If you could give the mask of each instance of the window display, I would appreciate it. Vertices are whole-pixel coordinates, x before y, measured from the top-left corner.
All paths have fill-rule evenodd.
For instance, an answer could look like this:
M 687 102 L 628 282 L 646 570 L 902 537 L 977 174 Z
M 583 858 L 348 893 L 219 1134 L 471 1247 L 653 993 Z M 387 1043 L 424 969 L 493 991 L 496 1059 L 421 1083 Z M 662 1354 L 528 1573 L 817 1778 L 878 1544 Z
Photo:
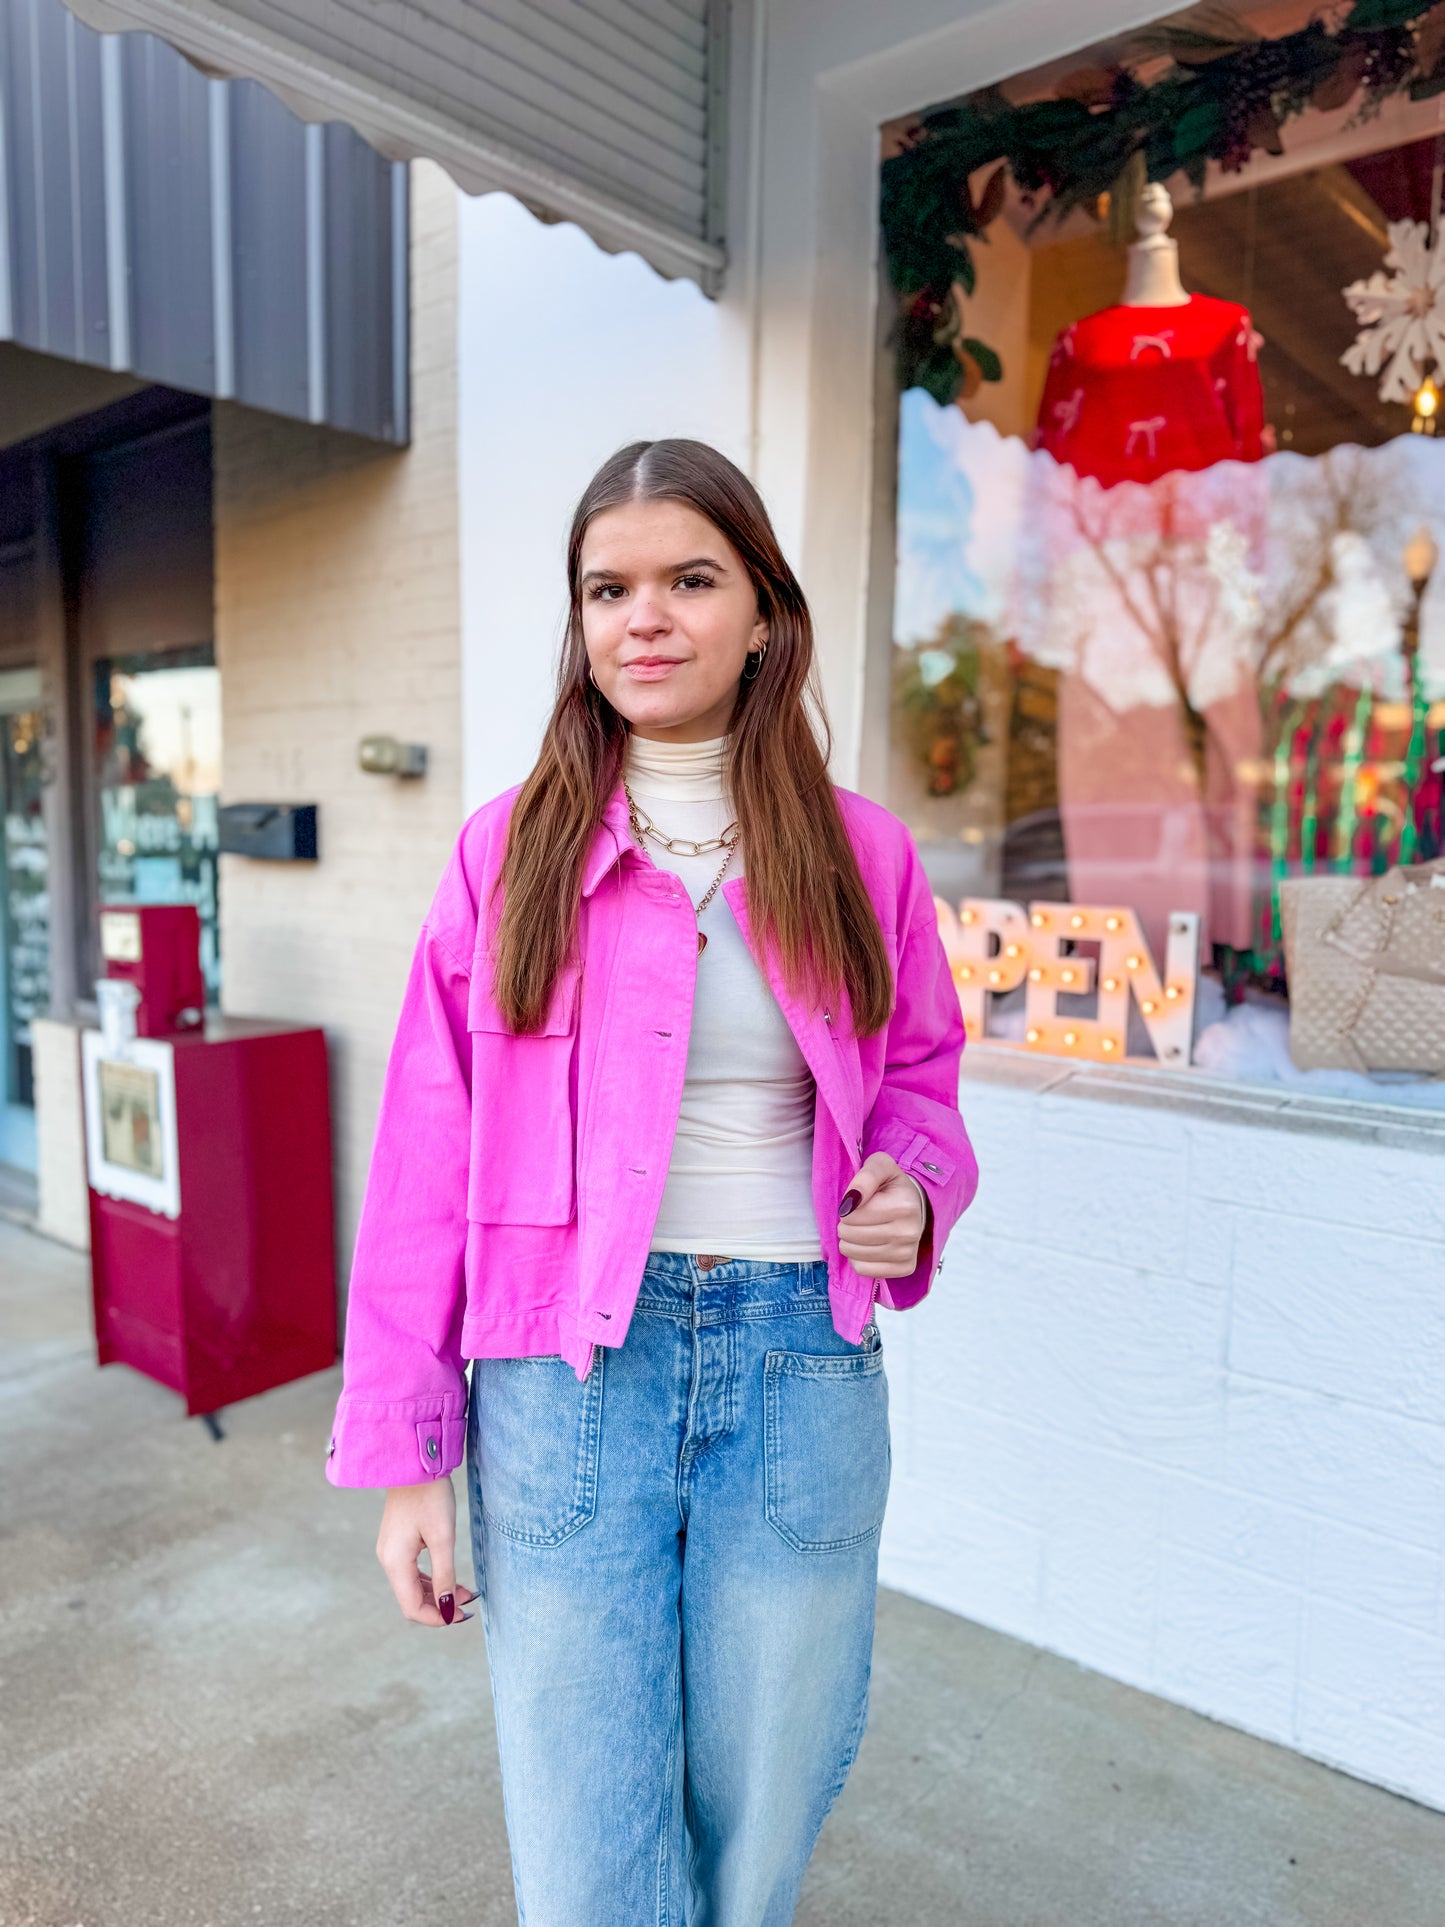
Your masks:
M 1079 1057 L 1136 1056 L 1401 1101 L 1445 1104 L 1433 996 L 1445 998 L 1445 889 L 1432 886 L 1445 842 L 1445 633 L 1432 593 L 1445 518 L 1445 447 L 1435 433 L 1444 378 L 1445 11 L 1369 0 L 1325 10 L 1279 1 L 1234 13 L 1208 5 L 883 129 L 882 197 L 900 398 L 890 801 L 919 838 L 972 1032 Z M 1344 964 L 1367 976 L 1385 1044 L 1325 1042 L 1303 986 L 1342 985 Z M 1370 960 L 1338 951 L 1338 918 L 1410 888 L 1410 969 L 1398 968 L 1399 932 Z M 1176 1013 L 1167 1053 L 1140 1006 L 1169 994 L 1193 1007 L 1182 1051 Z M 1019 975 L 1018 916 L 1055 928 L 1059 947 Z M 1147 994 L 1125 992 L 1110 930 L 1131 929 Z M 1284 885 L 1339 882 L 1327 915 Z M 1181 932 L 1198 930 L 1198 975 L 1180 964 Z

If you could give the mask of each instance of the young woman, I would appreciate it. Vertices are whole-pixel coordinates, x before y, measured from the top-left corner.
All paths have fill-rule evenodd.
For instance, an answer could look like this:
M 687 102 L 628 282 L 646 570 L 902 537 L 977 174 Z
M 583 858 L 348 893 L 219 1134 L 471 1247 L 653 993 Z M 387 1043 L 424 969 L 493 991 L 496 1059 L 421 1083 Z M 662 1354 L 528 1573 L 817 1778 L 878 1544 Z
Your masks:
M 554 710 L 532 775 L 467 821 L 421 932 L 389 1067 L 351 1280 L 342 1391 L 327 1469 L 334 1484 L 388 1487 L 377 1552 L 405 1616 L 427 1626 L 460 1624 L 452 1471 L 464 1458 L 519 1919 L 534 1927 L 782 1927 L 866 1725 L 880 1529 L 891 1472 L 886 1383 L 874 1302 L 901 1310 L 927 1293 L 949 1230 L 974 1193 L 977 1169 L 956 1105 L 963 1030 L 928 887 L 907 832 L 884 810 L 831 784 L 810 716 L 814 639 L 804 598 L 749 480 L 705 444 L 675 440 L 630 445 L 604 464 L 579 503 L 567 552 L 571 608 Z

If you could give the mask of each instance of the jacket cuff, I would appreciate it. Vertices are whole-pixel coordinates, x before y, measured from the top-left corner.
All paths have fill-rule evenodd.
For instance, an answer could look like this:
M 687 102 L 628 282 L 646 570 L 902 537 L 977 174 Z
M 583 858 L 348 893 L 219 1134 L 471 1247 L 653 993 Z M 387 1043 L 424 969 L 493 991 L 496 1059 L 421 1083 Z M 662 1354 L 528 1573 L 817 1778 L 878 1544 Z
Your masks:
M 334 1485 L 344 1487 L 385 1487 L 426 1483 L 447 1476 L 461 1464 L 465 1449 L 466 1389 L 459 1394 L 443 1393 L 427 1398 L 375 1404 L 343 1395 L 338 1405 L 326 1461 L 326 1478 Z
M 900 1169 L 915 1179 L 930 1200 L 945 1189 L 957 1169 L 955 1157 L 935 1143 L 928 1135 L 903 1122 L 884 1128 L 867 1148 L 870 1153 L 883 1152 L 891 1156 Z
M 910 1177 L 922 1195 L 926 1206 L 924 1227 L 919 1243 L 917 1265 L 912 1273 L 904 1277 L 876 1280 L 876 1301 L 887 1309 L 908 1309 L 926 1296 L 941 1265 L 941 1258 L 934 1258 L 937 1245 L 935 1199 L 946 1192 L 957 1168 L 955 1159 L 925 1135 L 904 1124 L 885 1128 L 866 1148 L 867 1153 L 883 1152 L 892 1157 L 900 1170 Z

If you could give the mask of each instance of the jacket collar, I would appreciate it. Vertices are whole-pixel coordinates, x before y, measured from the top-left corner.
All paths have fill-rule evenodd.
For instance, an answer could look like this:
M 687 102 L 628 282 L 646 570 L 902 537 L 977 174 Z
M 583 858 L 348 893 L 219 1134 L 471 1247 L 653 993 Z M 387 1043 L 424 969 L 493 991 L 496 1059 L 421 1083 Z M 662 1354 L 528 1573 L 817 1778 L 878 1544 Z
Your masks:
M 856 1050 L 839 1050 L 835 1046 L 851 1037 L 851 1019 L 845 1007 L 825 1017 L 812 1011 L 790 993 L 771 954 L 759 954 L 748 919 L 745 878 L 727 880 L 721 889 L 815 1076 L 821 1093 L 847 1144 L 860 1136 L 864 1120 L 861 1071 Z M 645 865 L 651 862 L 633 838 L 625 791 L 620 782 L 605 807 L 582 873 L 581 895 L 588 899 L 612 870 L 628 859 Z
M 607 803 L 583 868 L 580 893 L 584 899 L 591 896 L 606 876 L 630 853 L 645 861 L 645 856 L 632 836 L 629 812 L 624 789 L 620 780 Z

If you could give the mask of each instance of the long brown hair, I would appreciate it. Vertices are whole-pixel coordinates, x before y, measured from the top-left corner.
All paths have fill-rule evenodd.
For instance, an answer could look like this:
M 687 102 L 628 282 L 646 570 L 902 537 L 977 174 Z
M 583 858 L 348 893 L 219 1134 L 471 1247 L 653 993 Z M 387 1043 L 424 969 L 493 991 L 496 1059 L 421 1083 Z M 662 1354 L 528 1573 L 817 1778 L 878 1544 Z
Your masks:
M 597 514 L 635 500 L 682 502 L 699 512 L 726 537 L 745 564 L 770 631 L 757 676 L 741 681 L 728 736 L 726 778 L 745 853 L 749 920 L 757 941 L 773 951 L 793 992 L 815 1003 L 845 985 L 858 1035 L 881 1030 L 890 1016 L 894 988 L 885 945 L 826 770 L 827 728 L 815 677 L 812 619 L 756 489 L 739 469 L 706 443 L 668 439 L 625 446 L 605 462 L 581 495 L 567 545 L 570 610 L 559 670 L 558 692 L 537 763 L 514 803 L 500 885 L 503 905 L 495 934 L 494 997 L 514 1032 L 534 1031 L 545 1018 L 554 983 L 575 942 L 583 866 L 608 800 L 622 777 L 629 726 L 590 679 L 583 633 L 580 554 L 588 527 Z

